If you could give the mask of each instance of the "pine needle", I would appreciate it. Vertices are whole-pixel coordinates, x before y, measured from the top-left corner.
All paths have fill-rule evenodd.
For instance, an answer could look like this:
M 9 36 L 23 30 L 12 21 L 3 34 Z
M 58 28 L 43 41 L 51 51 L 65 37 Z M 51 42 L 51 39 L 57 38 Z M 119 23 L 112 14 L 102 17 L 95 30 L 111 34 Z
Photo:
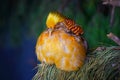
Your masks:
M 119 80 L 120 78 L 120 47 L 116 46 L 112 47 L 105 47 L 105 49 L 103 50 L 99 50 L 101 51 L 96 50 L 93 52 L 88 54 L 86 60 L 86 61 L 82 68 L 81 68 L 77 71 L 68 72 L 64 71 L 61 70 L 56 68 L 55 65 L 51 65 L 43 64 L 42 67 L 40 63 L 38 66 L 38 71 L 34 77 L 33 76 L 33 80 Z

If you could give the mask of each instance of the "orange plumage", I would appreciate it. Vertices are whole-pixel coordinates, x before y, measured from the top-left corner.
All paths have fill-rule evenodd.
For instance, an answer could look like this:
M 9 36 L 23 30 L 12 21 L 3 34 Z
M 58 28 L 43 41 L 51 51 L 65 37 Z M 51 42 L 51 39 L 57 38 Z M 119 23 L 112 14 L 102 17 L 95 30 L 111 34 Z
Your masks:
M 86 50 L 83 38 L 79 36 L 75 37 L 76 36 L 69 34 L 71 33 L 67 33 L 64 29 L 66 25 L 62 22 L 60 21 L 65 19 L 61 18 L 58 18 L 57 22 L 55 21 L 57 17 L 54 17 L 54 13 L 52 13 L 51 18 L 54 18 L 55 18 L 55 19 L 49 19 L 48 21 L 48 17 L 46 22 L 48 29 L 44 31 L 41 34 L 38 39 L 36 45 L 36 52 L 38 60 L 41 60 L 39 61 L 44 62 L 48 64 L 55 64 L 57 68 L 61 69 L 62 70 L 68 71 L 72 71 L 76 70 L 81 67 L 84 63 L 84 62 L 86 55 Z M 59 26 L 59 28 L 55 29 L 55 28 Z M 52 22 L 53 23 L 49 23 L 49 21 Z M 50 25 L 55 25 L 53 26 L 48 26 Z
M 63 22 L 70 31 L 74 33 L 74 34 L 78 36 L 78 35 L 82 35 L 83 33 L 83 32 L 82 28 L 73 21 L 74 20 L 68 19 L 66 18 Z

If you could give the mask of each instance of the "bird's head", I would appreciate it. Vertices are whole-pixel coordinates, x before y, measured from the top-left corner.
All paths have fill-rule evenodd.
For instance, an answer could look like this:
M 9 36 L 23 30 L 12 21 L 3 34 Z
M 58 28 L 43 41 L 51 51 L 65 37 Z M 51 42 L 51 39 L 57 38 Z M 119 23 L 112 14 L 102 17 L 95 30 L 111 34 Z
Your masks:
M 65 17 L 59 13 L 57 12 L 50 12 L 47 18 L 46 25 L 48 28 L 54 28 L 57 23 L 60 22 L 64 21 Z

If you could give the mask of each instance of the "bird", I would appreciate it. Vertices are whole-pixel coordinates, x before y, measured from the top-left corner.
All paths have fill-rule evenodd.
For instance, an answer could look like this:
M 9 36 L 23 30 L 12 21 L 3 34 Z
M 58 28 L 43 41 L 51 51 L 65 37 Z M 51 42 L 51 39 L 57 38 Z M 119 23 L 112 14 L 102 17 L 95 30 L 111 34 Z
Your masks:
M 45 63 L 51 65 L 55 65 L 58 69 L 66 71 L 75 71 L 82 67 L 84 63 L 85 62 L 87 49 L 86 44 L 86 40 L 82 37 L 83 31 L 81 27 L 76 24 L 72 19 L 70 19 L 58 12 L 50 12 L 48 15 L 46 22 L 46 25 L 47 27 L 39 36 L 36 43 L 36 52 L 37 58 L 41 63 Z M 71 25 L 73 30 L 69 29 L 65 21 L 67 20 L 72 20 L 71 22 L 75 23 L 73 24 Z M 75 26 L 77 25 L 77 29 Z M 78 27 L 79 27 L 81 28 L 78 29 Z M 76 32 L 73 31 L 75 30 Z

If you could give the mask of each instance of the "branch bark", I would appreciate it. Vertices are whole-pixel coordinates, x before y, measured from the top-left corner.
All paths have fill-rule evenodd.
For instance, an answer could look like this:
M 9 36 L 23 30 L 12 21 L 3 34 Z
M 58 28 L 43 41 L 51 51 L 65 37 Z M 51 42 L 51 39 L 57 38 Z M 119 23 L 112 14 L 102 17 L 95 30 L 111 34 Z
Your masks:
M 112 40 L 119 45 L 120 45 L 120 40 L 117 36 L 112 33 L 108 33 L 110 34 L 107 34 L 107 37 Z
M 111 14 L 110 25 L 112 28 L 114 21 L 114 19 L 115 7 L 120 7 L 120 0 L 103 0 L 103 4 L 106 5 L 112 5 Z
M 111 4 L 109 5 L 120 7 L 120 0 L 103 0 L 103 4 L 106 4 L 104 5 L 109 4 Z

